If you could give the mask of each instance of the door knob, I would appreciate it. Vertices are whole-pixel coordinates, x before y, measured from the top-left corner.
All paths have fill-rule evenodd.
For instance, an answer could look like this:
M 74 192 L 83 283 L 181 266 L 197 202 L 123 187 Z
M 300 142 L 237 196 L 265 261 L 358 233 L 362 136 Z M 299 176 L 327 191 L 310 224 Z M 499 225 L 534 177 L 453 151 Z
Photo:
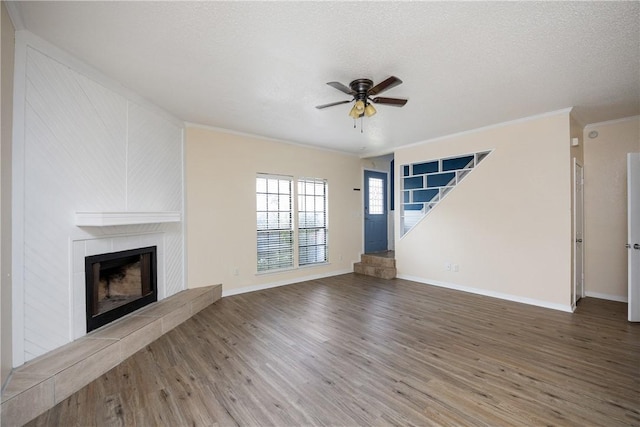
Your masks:
M 636 243 L 633 245 L 633 247 L 634 249 L 639 250 L 640 250 L 640 244 Z

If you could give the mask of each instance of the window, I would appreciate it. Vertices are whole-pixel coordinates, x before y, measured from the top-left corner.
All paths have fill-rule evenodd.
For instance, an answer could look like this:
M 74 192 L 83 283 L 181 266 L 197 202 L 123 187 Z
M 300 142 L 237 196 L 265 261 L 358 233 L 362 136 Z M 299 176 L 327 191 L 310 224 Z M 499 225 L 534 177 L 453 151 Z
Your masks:
M 292 177 L 260 175 L 256 179 L 257 233 L 257 272 L 293 267 L 293 239 L 292 216 Z
M 369 190 L 369 213 L 375 215 L 384 214 L 384 180 L 379 178 L 370 177 L 368 178 Z
M 297 252 L 297 266 L 327 262 L 327 181 L 322 179 L 304 178 L 297 180 L 297 191 L 294 195 L 293 177 L 258 174 L 256 181 L 257 245 L 257 272 L 263 272 L 282 269 L 295 268 L 294 261 Z M 294 212 L 293 197 L 297 198 L 297 208 Z M 294 236 L 294 229 L 297 234 L 297 240 Z
M 327 208 L 326 189 L 327 185 L 325 180 L 313 179 L 298 179 L 298 239 L 299 265 L 304 265 L 327 262 Z

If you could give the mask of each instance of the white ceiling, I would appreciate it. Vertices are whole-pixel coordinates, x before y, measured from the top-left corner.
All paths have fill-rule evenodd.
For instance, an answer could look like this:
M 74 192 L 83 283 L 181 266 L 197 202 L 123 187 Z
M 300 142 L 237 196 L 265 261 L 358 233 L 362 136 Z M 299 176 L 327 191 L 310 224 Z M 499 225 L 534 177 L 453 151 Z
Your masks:
M 64 49 L 183 120 L 199 124 L 366 155 L 386 153 L 402 145 L 573 106 L 577 119 L 586 124 L 640 114 L 640 2 L 172 2 L 46 2 L 17 2 L 12 10 L 19 12 L 17 28 L 25 28 Z M 320 111 L 313 106 L 350 98 L 324 83 L 331 81 L 348 82 L 357 78 L 371 78 L 376 84 L 393 74 L 405 82 L 381 95 L 410 99 L 405 108 L 377 105 L 378 115 L 364 119 L 364 132 L 347 116 L 351 105 L 344 104 Z

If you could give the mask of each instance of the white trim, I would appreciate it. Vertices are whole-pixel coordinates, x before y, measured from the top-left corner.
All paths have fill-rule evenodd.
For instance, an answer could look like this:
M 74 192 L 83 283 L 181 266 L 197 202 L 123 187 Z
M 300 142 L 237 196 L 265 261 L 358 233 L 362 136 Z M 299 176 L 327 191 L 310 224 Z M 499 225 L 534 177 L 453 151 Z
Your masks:
M 510 294 L 466 286 L 434 280 L 414 276 L 398 274 L 398 278 L 402 279 L 439 287 L 471 293 L 506 300 L 555 310 L 572 313 L 573 311 L 570 305 L 558 304 L 530 298 L 518 296 Z
M 126 105 L 125 142 L 125 171 L 129 171 L 129 141 L 130 131 L 129 127 L 130 121 L 130 103 L 127 99 Z M 125 179 L 124 196 L 125 211 L 129 210 L 128 206 L 129 196 L 129 172 L 125 172 Z
M 261 135 L 254 134 L 228 129 L 191 122 L 184 122 L 184 126 L 187 128 L 196 128 L 214 131 L 239 136 L 253 138 L 266 141 L 286 144 L 304 148 L 330 152 L 361 158 L 358 154 L 352 152 L 305 144 L 297 142 L 269 137 Z
M 614 301 L 627 303 L 628 301 L 628 297 L 626 296 L 622 296 L 602 293 L 589 291 L 585 291 L 585 296 L 588 297 Z
M 387 173 L 387 175 L 389 174 L 389 170 L 376 169 L 369 167 L 363 167 L 361 168 L 363 172 L 366 171 L 376 172 L 381 173 Z
M 387 190 L 386 204 L 387 208 L 386 212 L 387 216 L 387 251 L 389 247 L 389 227 L 390 203 L 390 197 L 392 197 L 390 189 L 390 171 L 376 169 L 365 167 L 361 167 L 361 175 L 362 179 L 361 184 L 361 208 L 360 206 L 362 238 L 361 254 L 366 254 L 365 243 L 366 236 L 364 207 L 366 202 L 365 197 L 365 188 L 366 184 L 365 179 L 365 174 L 367 171 L 386 174 Z M 395 236 L 395 229 L 394 234 Z
M 188 248 L 187 235 L 187 226 L 186 222 L 187 214 L 187 195 L 186 156 L 185 133 L 184 126 L 181 129 L 181 148 L 180 152 L 181 156 L 182 174 L 181 173 L 182 183 L 182 201 L 181 209 L 183 217 L 181 224 L 182 236 L 182 267 L 183 271 L 182 278 L 182 290 L 188 289 L 188 266 L 187 268 L 188 261 L 187 246 Z
M 606 126 L 616 124 L 623 122 L 635 120 L 639 118 L 640 118 L 640 115 L 637 115 L 633 116 L 616 119 L 600 122 L 588 124 L 584 127 L 584 131 L 585 131 L 594 127 L 601 126 Z
M 573 208 L 572 217 L 573 223 L 572 227 L 573 247 L 573 298 L 571 302 L 572 307 L 575 309 L 577 301 L 584 296 L 585 279 L 584 272 L 584 251 L 585 253 L 584 243 L 584 169 L 582 165 L 575 156 L 573 159 L 573 182 L 572 186 Z M 577 215 L 578 211 L 577 196 L 577 185 L 576 181 L 578 166 L 581 170 L 582 200 L 582 207 L 580 210 L 582 218 L 581 220 L 582 226 L 582 238 L 583 240 L 581 265 L 583 270 L 580 272 L 582 276 L 581 280 L 582 286 L 580 290 L 580 297 L 578 297 L 577 278 L 577 227 Z
M 299 283 L 307 281 L 320 279 L 350 273 L 353 271 L 349 269 L 344 269 L 331 272 L 301 277 L 292 279 L 288 279 L 264 284 L 254 285 L 228 290 L 224 290 L 224 284 L 223 287 L 222 297 L 232 296 L 245 293 L 257 291 L 283 286 Z
M 261 276 L 274 275 L 306 269 L 331 265 L 332 263 L 328 261 L 322 262 L 295 266 L 293 267 L 289 267 L 277 269 L 261 271 L 256 271 L 253 275 L 258 277 Z
M 543 118 L 557 116 L 570 113 L 573 107 L 526 117 L 490 125 L 446 135 L 433 138 L 395 147 L 394 152 L 428 143 L 440 141 L 485 131 L 523 123 Z M 367 154 L 367 157 L 377 157 L 377 153 Z M 388 150 L 381 153 L 388 153 Z
M 68 342 L 72 342 L 74 339 L 74 320 L 76 311 L 74 302 L 75 300 L 74 263 L 74 258 L 73 254 L 74 248 L 74 242 L 73 238 L 69 237 L 68 242 L 67 269 L 68 267 L 68 304 L 69 308 L 68 313 L 68 322 L 69 327 L 67 331 L 68 335 L 67 338 Z
M 156 285 L 157 299 L 158 301 L 163 300 L 167 297 L 167 258 L 167 252 L 166 248 L 168 247 L 166 239 L 166 233 L 163 232 L 159 234 L 159 238 L 162 243 L 162 281 L 158 280 L 157 273 L 156 278 L 157 282 Z M 160 262 L 156 256 L 157 263 Z M 156 265 L 156 269 L 158 268 Z M 183 287 L 184 290 L 184 284 Z
M 21 366 L 25 361 L 24 349 L 24 225 L 25 154 L 24 149 L 25 133 L 26 81 L 27 41 L 23 32 L 16 31 L 15 37 L 14 90 L 13 97 L 13 131 L 12 154 L 12 289 L 12 363 L 13 367 Z
M 573 174 L 572 191 L 573 206 L 572 219 L 572 238 L 573 242 L 572 249 L 572 271 L 573 281 L 572 285 L 573 289 L 571 303 L 572 310 L 575 310 L 577 301 L 578 300 L 577 293 L 577 256 L 576 258 L 577 250 L 577 241 L 576 236 L 577 228 L 576 224 L 577 212 L 577 185 L 576 181 L 577 167 L 577 158 L 573 156 L 572 169 Z
M 181 222 L 181 212 L 177 211 L 165 211 L 161 212 L 75 212 L 75 226 L 93 226 L 98 227 L 124 225 L 147 224 L 151 224 L 173 222 Z
M 397 147 L 393 147 L 386 149 L 382 151 L 370 152 L 366 152 L 359 155 L 358 156 L 359 158 L 364 160 L 366 159 L 384 157 L 389 155 L 393 155 L 397 149 L 404 147 L 405 146 L 399 146 Z
M 278 174 L 258 172 L 257 171 L 256 176 L 259 177 L 267 179 L 281 179 L 294 181 L 294 175 Z

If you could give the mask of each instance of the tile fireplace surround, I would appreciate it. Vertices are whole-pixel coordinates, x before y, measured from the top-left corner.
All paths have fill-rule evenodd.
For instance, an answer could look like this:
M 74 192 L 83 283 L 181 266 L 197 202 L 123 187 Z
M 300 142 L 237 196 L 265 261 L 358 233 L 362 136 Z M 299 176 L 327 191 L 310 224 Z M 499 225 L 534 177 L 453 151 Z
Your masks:
M 79 339 L 30 361 L 13 372 L 2 394 L 2 426 L 19 426 L 29 421 L 62 401 L 184 321 L 221 298 L 222 284 L 207 287 L 185 290 L 161 301 L 154 303 L 99 329 L 92 332 Z

